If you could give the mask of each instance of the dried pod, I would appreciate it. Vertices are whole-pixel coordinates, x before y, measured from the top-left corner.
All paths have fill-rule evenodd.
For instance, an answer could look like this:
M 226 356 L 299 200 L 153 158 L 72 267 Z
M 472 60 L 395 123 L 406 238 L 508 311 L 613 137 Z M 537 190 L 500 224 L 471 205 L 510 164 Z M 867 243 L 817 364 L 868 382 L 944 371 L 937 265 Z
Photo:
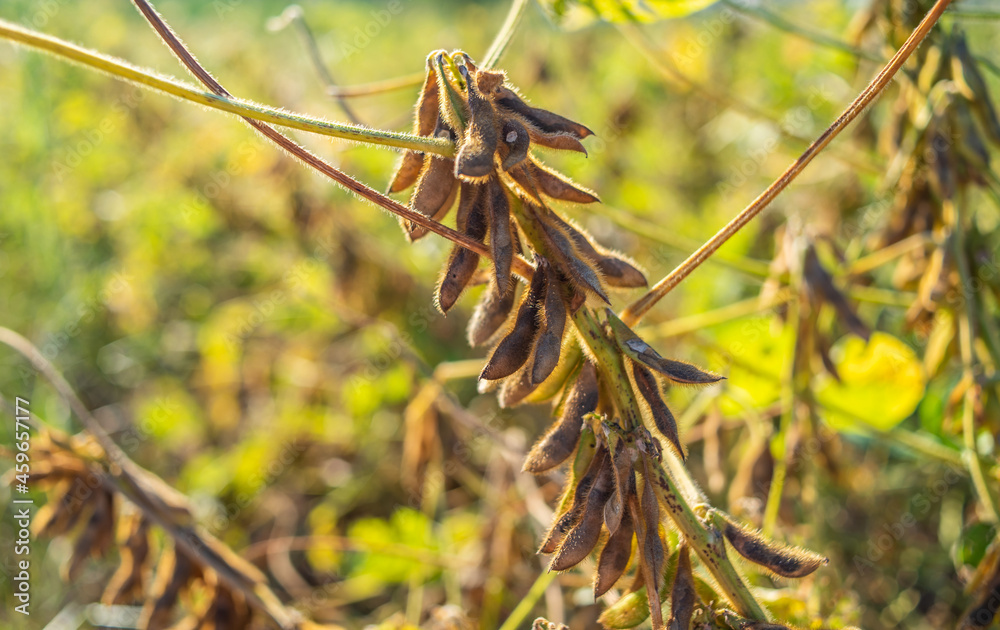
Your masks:
M 610 300 L 603 289 L 601 280 L 597 273 L 584 260 L 574 246 L 569 236 L 555 223 L 550 220 L 556 214 L 541 207 L 526 202 L 525 206 L 537 219 L 542 228 L 550 252 L 556 257 L 559 269 L 570 279 L 573 285 L 582 293 L 588 292 L 593 293 L 610 305 Z
M 667 624 L 667 630 L 689 630 L 696 600 L 696 595 L 692 567 L 687 546 L 681 546 L 678 552 L 677 567 L 671 592 L 671 616 Z
M 633 374 L 637 388 L 648 405 L 657 430 L 665 437 L 675 449 L 683 461 L 687 458 L 681 442 L 675 418 L 663 399 L 657 382 L 651 371 L 636 362 L 632 362 Z
M 561 352 L 563 335 L 567 317 L 566 307 L 561 294 L 561 283 L 555 270 L 548 264 L 544 264 L 544 270 L 548 277 L 542 320 L 543 326 L 536 343 L 535 354 L 531 374 L 531 382 L 536 385 L 540 384 L 550 376 L 558 363 Z M 535 272 L 541 272 L 541 265 Z
M 90 500 L 94 505 L 90 516 L 74 542 L 72 553 L 62 570 L 63 578 L 66 582 L 74 582 L 88 557 L 101 558 L 107 553 L 112 541 L 114 529 L 114 504 L 113 495 L 109 492 L 101 490 Z
M 504 380 L 497 397 L 498 403 L 502 409 L 512 407 L 520 403 L 538 387 L 538 383 L 534 383 L 532 379 L 532 364 L 528 362 L 512 376 Z
M 661 589 L 663 578 L 663 566 L 665 558 L 665 550 L 659 534 L 660 510 L 659 504 L 654 491 L 649 461 L 644 459 L 644 469 L 643 490 L 639 507 L 644 527 L 636 529 L 643 533 L 641 547 L 644 563 L 648 566 L 650 574 L 646 576 L 647 586 L 657 593 Z
M 559 419 L 546 434 L 530 451 L 523 466 L 523 471 L 537 474 L 550 470 L 565 461 L 576 448 L 583 425 L 583 416 L 596 410 L 598 399 L 598 386 L 595 366 L 589 362 L 585 362 L 568 396 Z
M 427 62 L 427 73 L 423 87 L 415 109 L 416 115 L 414 126 L 414 134 L 421 136 L 430 136 L 435 130 L 439 115 L 439 97 L 437 75 L 429 55 Z M 424 154 L 416 151 L 406 151 L 403 155 L 388 189 L 388 193 L 397 193 L 410 187 L 416 182 L 424 164 Z
M 550 566 L 550 570 L 561 571 L 571 568 L 587 557 L 593 550 L 599 540 L 603 522 L 604 505 L 611 496 L 613 489 L 613 472 L 610 459 L 605 457 L 591 487 L 582 516 L 579 521 L 569 532 L 561 544 Z
M 582 256 L 591 260 L 602 274 L 605 283 L 611 286 L 623 288 L 633 288 L 642 287 L 648 284 L 644 275 L 635 264 L 619 254 L 613 254 L 595 245 L 589 236 L 578 226 L 560 217 L 556 213 L 552 213 L 552 220 L 560 226 L 565 233 L 569 235 L 572 241 Z
M 419 177 L 416 188 L 411 198 L 410 205 L 412 209 L 436 220 L 441 220 L 447 213 L 453 203 L 458 192 L 458 185 L 452 173 L 453 160 L 434 156 L 426 157 L 428 163 Z M 408 237 L 412 242 L 427 234 L 427 229 L 414 224 L 404 226 Z
M 614 473 L 614 493 L 605 505 L 604 518 L 609 533 L 614 534 L 623 521 L 624 514 L 628 511 L 626 507 L 627 499 L 630 495 L 635 494 L 635 478 L 632 465 L 635 451 L 631 448 L 629 440 L 612 433 L 609 437 L 609 448 L 612 455 L 611 460 Z
M 584 146 L 576 136 L 566 133 L 545 133 L 532 124 L 528 129 L 531 142 L 538 145 L 554 149 L 574 151 L 582 153 L 586 156 L 588 154 Z
M 485 192 L 488 210 L 491 251 L 493 256 L 495 283 L 495 288 L 502 295 L 510 290 L 510 276 L 514 253 L 509 201 L 505 189 L 498 179 L 494 177 L 487 182 Z
M 599 197 L 592 192 L 580 187 L 561 174 L 538 163 L 529 157 L 517 167 L 510 170 L 509 174 L 529 198 L 537 203 L 544 203 L 540 196 L 542 194 L 554 199 L 583 204 L 599 202 Z
M 663 375 L 675 383 L 693 385 L 705 385 L 717 382 L 725 378 L 701 370 L 693 365 L 679 361 L 666 359 L 661 356 L 650 346 L 640 338 L 609 309 L 605 309 L 609 325 L 620 348 L 633 360 L 642 363 Z
M 778 545 L 763 538 L 759 533 L 736 524 L 723 516 L 724 522 L 723 533 L 737 552 L 746 559 L 767 569 L 778 575 L 789 578 L 799 578 L 807 576 L 828 562 L 827 558 L 806 550 Z
M 494 168 L 493 161 L 498 142 L 497 115 L 492 102 L 479 91 L 478 84 L 478 74 L 473 78 L 466 67 L 459 65 L 459 70 L 466 82 L 468 103 L 471 116 L 469 125 L 466 127 L 464 137 L 455 160 L 455 176 L 472 181 L 480 180 L 490 175 Z
M 595 599 L 605 594 L 623 575 L 631 558 L 634 529 L 629 510 L 624 510 L 620 526 L 609 537 L 600 555 L 594 583 L 594 595 Z
M 501 138 L 508 151 L 506 156 L 502 158 L 501 168 L 506 171 L 523 162 L 528 158 L 528 153 L 530 145 L 530 138 L 528 130 L 520 122 L 513 118 L 509 118 L 504 121 L 501 131 Z
M 811 289 L 819 294 L 825 302 L 831 305 L 837 312 L 841 321 L 851 332 L 867 341 L 870 336 L 870 330 L 860 319 L 841 292 L 836 288 L 830 275 L 821 265 L 814 246 L 810 244 L 806 250 L 803 265 L 803 278 Z
M 586 127 L 554 113 L 528 105 L 514 90 L 501 85 L 496 100 L 497 105 L 509 111 L 520 115 L 541 132 L 547 134 L 558 134 L 563 133 L 572 135 L 580 139 L 593 135 L 592 131 Z
M 130 604 L 140 599 L 142 595 L 146 578 L 145 574 L 151 557 L 150 553 L 149 522 L 141 514 L 133 513 L 118 519 L 120 563 L 102 594 L 101 602 L 106 605 Z
M 547 282 L 545 273 L 535 273 L 528 290 L 524 295 L 512 328 L 508 334 L 498 343 L 480 376 L 484 380 L 496 380 L 509 376 L 519 369 L 528 359 L 533 349 L 539 326 L 538 315 L 541 306 L 540 299 L 545 290 Z
M 568 533 L 580 520 L 587 505 L 587 499 L 599 474 L 604 470 L 608 463 L 608 453 L 606 448 L 598 447 L 585 472 L 580 476 L 573 492 L 572 501 L 568 509 L 556 519 L 542 543 L 538 553 L 546 554 L 555 553 Z
M 468 341 L 471 346 L 476 347 L 486 344 L 494 335 L 509 316 L 512 309 L 516 292 L 512 289 L 502 293 L 492 284 L 485 291 L 477 304 L 468 324 Z M 512 282 L 509 278 L 507 282 Z
M 438 305 L 443 313 L 447 313 L 452 307 L 471 280 L 477 270 L 480 256 L 476 253 L 456 244 L 452 249 L 446 268 L 438 287 Z M 465 206 L 464 200 L 466 195 L 473 198 L 469 203 L 471 207 L 463 218 L 463 231 L 470 237 L 479 242 L 485 238 L 487 230 L 485 211 L 481 204 L 477 203 L 480 191 L 478 187 L 463 183 L 462 188 L 463 201 L 459 206 Z
M 170 546 L 162 554 L 158 562 L 156 575 L 147 600 L 142 610 L 137 627 L 153 630 L 161 630 L 170 626 L 172 618 L 172 611 L 183 589 L 187 587 L 189 581 L 198 576 L 201 572 L 187 555 Z

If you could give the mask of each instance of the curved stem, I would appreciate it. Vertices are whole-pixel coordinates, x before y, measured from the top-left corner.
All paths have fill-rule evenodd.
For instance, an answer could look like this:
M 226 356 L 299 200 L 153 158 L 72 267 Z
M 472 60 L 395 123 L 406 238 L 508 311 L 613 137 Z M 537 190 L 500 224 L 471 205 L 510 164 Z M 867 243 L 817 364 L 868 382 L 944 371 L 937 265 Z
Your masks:
M 899 50 L 888 63 L 834 123 L 809 146 L 802 155 L 787 168 L 784 173 L 730 222 L 675 269 L 660 281 L 645 295 L 623 311 L 621 318 L 627 325 L 633 325 L 660 300 L 734 235 L 771 203 L 838 134 L 865 110 L 891 81 L 893 77 L 928 34 L 952 0 L 938 0 Z
M 426 72 L 421 72 L 392 78 L 379 80 L 367 83 L 347 86 L 331 86 L 327 91 L 328 95 L 338 98 L 349 98 L 374 95 L 422 85 L 426 77 Z
M 375 145 L 432 153 L 448 157 L 455 156 L 454 144 L 445 139 L 416 136 L 411 134 L 373 129 L 357 125 L 336 123 L 309 116 L 287 112 L 223 94 L 203 92 L 183 82 L 157 74 L 153 71 L 136 67 L 121 60 L 80 47 L 60 39 L 30 30 L 4 20 L 0 20 L 0 38 L 50 53 L 125 80 L 172 95 L 176 97 L 243 117 L 312 133 Z

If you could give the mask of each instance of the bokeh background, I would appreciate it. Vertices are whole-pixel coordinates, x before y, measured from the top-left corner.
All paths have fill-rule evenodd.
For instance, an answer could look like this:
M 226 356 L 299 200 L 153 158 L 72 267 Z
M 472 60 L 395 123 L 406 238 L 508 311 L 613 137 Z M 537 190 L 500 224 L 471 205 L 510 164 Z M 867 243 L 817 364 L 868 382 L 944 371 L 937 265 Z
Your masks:
M 233 118 L 0 42 L 0 323 L 30 338 L 62 372 L 132 458 L 193 499 L 203 525 L 266 571 L 277 593 L 315 618 L 348 626 L 430 624 L 452 603 L 483 628 L 498 628 L 545 570 L 546 560 L 533 554 L 561 487 L 560 473 L 533 478 L 519 472 L 521 457 L 551 419 L 547 404 L 502 410 L 475 386 L 485 351 L 468 348 L 463 332 L 474 297 L 466 296 L 446 318 L 434 309 L 432 295 L 449 244 L 433 237 L 407 245 L 395 218 L 356 199 L 294 162 Z M 685 81 L 644 55 L 633 33 L 603 23 L 564 31 L 532 4 L 501 65 L 532 103 L 582 121 L 596 132 L 588 156 L 547 154 L 545 160 L 599 193 L 605 203 L 566 211 L 603 243 L 633 256 L 654 280 L 664 275 L 764 188 L 822 130 L 864 85 L 876 66 L 721 5 L 688 17 L 639 27 L 655 52 L 690 79 Z M 807 580 L 790 583 L 753 576 L 762 600 L 791 622 L 837 627 L 937 629 L 953 622 L 963 607 L 962 582 L 995 530 L 968 515 L 977 509 L 946 400 L 959 375 L 927 382 L 920 357 L 928 339 L 901 326 L 911 295 L 891 289 L 890 270 L 875 273 L 876 287 L 850 298 L 904 367 L 848 388 L 816 383 L 824 430 L 792 460 L 776 535 L 827 554 L 831 564 Z M 852 212 L 857 224 L 838 244 L 849 261 L 862 255 L 863 234 L 878 227 L 889 193 L 879 188 L 886 162 L 870 142 L 882 105 L 814 163 L 769 210 L 680 286 L 645 320 L 645 335 L 664 355 L 692 361 L 729 377 L 722 387 L 668 392 L 691 452 L 690 468 L 713 502 L 758 523 L 773 464 L 764 438 L 780 414 L 781 379 L 790 355 L 790 335 L 777 310 L 754 308 L 783 226 L 831 225 Z M 345 86 L 420 72 L 429 50 L 460 48 L 481 57 L 506 13 L 507 4 L 400 0 L 401 11 L 383 24 L 378 17 L 388 3 L 306 1 L 301 4 L 334 79 Z M 268 104 L 344 120 L 292 29 L 268 29 L 286 2 L 172 1 L 156 6 L 231 93 Z M 172 57 L 128 3 L 4 0 L 0 16 L 186 80 Z M 100 625 L 96 601 L 115 563 L 92 562 L 75 585 L 61 582 L 58 567 L 69 551 L 64 540 L 34 542 L 34 624 L 66 613 L 71 627 Z M 29 399 L 38 418 L 69 433 L 81 428 L 64 405 L 15 353 L 0 348 L 0 392 Z M 532 610 L 576 629 L 595 627 L 601 604 L 594 604 L 588 571 L 573 571 L 554 580 Z M 293 134 L 337 166 L 376 188 L 385 188 L 398 154 L 381 148 Z M 844 38 L 860 2 L 769 3 L 786 19 Z M 408 129 L 416 88 L 350 100 L 357 117 L 375 128 Z M 1000 37 L 995 18 L 943 20 L 963 28 L 982 55 L 1000 61 Z M 847 336 L 835 343 L 835 357 L 869 360 Z M 980 441 L 980 454 L 995 459 L 995 417 Z M 982 222 L 997 222 L 997 206 L 982 203 Z M 616 294 L 619 309 L 639 294 Z M 12 420 L 0 432 L 9 445 Z

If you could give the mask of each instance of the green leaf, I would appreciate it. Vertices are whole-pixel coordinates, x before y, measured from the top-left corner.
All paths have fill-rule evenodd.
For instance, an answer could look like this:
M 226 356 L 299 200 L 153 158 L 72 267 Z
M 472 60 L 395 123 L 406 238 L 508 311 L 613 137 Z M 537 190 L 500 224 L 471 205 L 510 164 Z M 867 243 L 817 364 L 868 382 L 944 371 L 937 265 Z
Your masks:
M 817 378 L 814 386 L 818 402 L 827 410 L 826 421 L 837 430 L 856 430 L 859 422 L 879 431 L 889 430 L 911 415 L 924 395 L 926 378 L 923 366 L 913 350 L 898 338 L 882 332 L 875 332 L 867 344 L 862 339 L 852 336 L 844 337 L 833 346 L 831 356 L 842 379 L 841 384 L 827 374 Z

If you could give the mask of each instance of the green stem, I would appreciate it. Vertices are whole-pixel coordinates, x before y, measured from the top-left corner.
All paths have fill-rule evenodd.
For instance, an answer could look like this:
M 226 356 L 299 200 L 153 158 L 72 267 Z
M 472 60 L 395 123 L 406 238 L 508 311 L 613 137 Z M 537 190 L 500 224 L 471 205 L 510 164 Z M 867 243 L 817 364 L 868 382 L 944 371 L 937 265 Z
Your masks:
M 375 145 L 432 153 L 448 157 L 456 155 L 453 143 L 445 139 L 415 136 L 411 134 L 373 129 L 362 126 L 331 122 L 318 118 L 283 111 L 248 101 L 201 91 L 193 86 L 94 51 L 88 50 L 57 38 L 30 30 L 4 20 L 0 20 L 0 38 L 55 55 L 125 80 L 199 104 L 252 119 L 312 133 Z
M 518 26 L 528 4 L 528 0 L 513 0 L 505 20 L 486 53 L 482 61 L 482 68 L 491 69 L 495 68 L 510 42 Z
M 500 627 L 499 630 L 517 630 L 523 626 L 527 618 L 543 595 L 546 590 L 558 575 L 558 573 L 549 571 L 543 571 L 535 581 L 524 598 L 522 598 L 515 608 Z

